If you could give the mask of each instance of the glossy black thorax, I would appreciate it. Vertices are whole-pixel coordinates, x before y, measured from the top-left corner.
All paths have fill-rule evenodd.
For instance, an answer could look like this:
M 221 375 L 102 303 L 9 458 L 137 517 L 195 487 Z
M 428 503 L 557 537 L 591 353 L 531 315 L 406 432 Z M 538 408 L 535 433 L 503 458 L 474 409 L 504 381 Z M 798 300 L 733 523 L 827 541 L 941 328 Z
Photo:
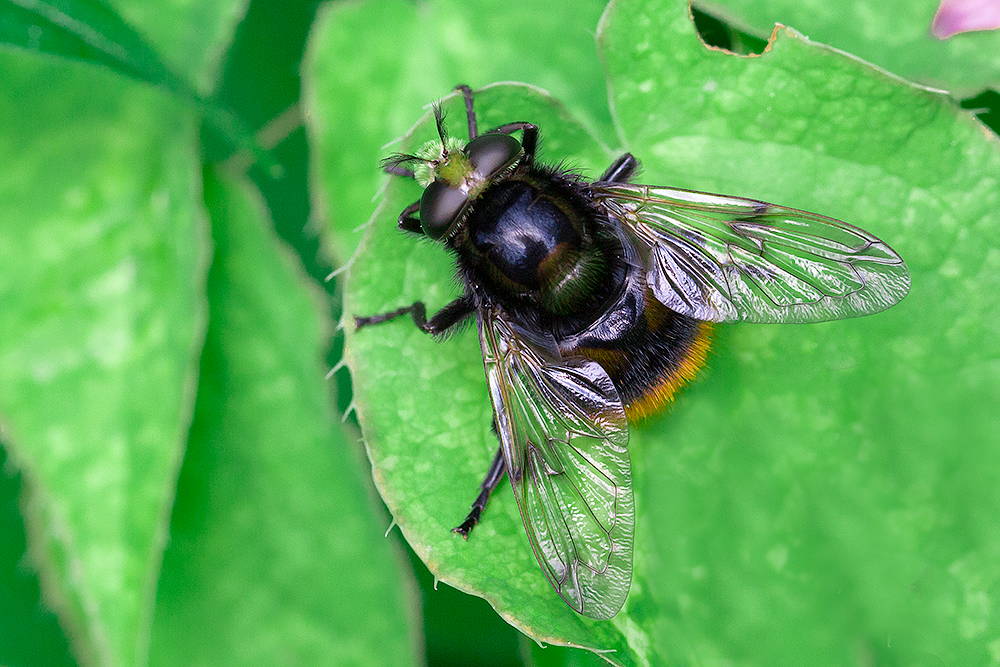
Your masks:
M 581 231 L 551 197 L 543 195 L 539 189 L 523 181 L 507 181 L 494 186 L 482 203 L 470 227 L 470 242 L 497 286 L 504 286 L 522 294 L 539 293 L 564 273 L 573 271 L 584 248 L 584 239 Z
M 472 205 L 460 231 L 449 243 L 457 255 L 461 271 L 485 298 L 500 305 L 514 320 L 529 328 L 549 332 L 560 339 L 586 329 L 599 319 L 622 294 L 629 271 L 629 245 L 603 213 L 590 203 L 583 184 L 572 175 L 545 166 L 521 165 L 504 179 L 490 185 Z

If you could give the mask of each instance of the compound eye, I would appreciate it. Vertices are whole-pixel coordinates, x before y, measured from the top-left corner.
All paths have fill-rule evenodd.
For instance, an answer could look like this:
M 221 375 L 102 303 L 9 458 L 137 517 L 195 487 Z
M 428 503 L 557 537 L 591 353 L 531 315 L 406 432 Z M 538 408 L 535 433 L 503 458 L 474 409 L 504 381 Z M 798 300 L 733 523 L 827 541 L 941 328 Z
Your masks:
M 453 226 L 460 218 L 468 204 L 468 197 L 460 190 L 450 187 L 442 181 L 435 180 L 424 190 L 420 203 L 420 219 L 422 230 L 427 237 L 434 240 L 440 240 L 450 232 Z
M 485 177 L 491 177 L 515 162 L 521 153 L 521 144 L 512 136 L 504 134 L 484 134 L 470 141 L 465 148 L 465 152 L 479 173 Z

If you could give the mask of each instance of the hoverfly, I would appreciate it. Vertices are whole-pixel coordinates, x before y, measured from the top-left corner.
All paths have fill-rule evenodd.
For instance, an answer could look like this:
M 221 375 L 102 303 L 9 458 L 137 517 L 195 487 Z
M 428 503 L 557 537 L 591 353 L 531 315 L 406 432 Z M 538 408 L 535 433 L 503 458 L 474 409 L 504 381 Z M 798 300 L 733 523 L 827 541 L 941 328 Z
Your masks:
M 470 141 L 464 142 L 447 135 L 440 107 L 434 107 L 438 136 L 413 154 L 394 154 L 382 163 L 387 173 L 416 179 L 424 189 L 422 197 L 399 213 L 400 229 L 442 243 L 453 255 L 464 292 L 428 319 L 423 302 L 355 320 L 357 330 L 408 314 L 422 331 L 439 337 L 475 315 L 500 446 L 466 518 L 454 531 L 466 538 L 480 519 L 494 488 L 508 475 L 535 558 L 552 586 L 574 611 L 596 619 L 611 619 L 623 605 L 631 584 L 634 518 L 627 422 L 658 411 L 703 363 L 713 322 L 818 322 L 875 313 L 898 303 L 909 291 L 909 276 L 904 262 L 886 243 L 867 232 L 834 219 L 755 200 L 630 183 L 639 161 L 626 152 L 592 183 L 565 168 L 535 162 L 539 128 L 528 122 L 512 122 L 479 134 L 471 89 L 462 85 Z

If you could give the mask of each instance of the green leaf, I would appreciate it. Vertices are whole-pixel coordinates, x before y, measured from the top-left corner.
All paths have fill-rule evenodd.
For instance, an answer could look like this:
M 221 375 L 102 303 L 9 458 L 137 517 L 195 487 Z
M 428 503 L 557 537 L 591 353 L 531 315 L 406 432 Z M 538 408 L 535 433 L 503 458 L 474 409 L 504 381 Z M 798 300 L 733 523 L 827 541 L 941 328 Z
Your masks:
M 608 663 L 598 654 L 578 649 L 547 645 L 541 645 L 526 639 L 530 646 L 522 645 L 522 650 L 526 655 L 525 663 L 533 667 L 605 667 Z
M 468 544 L 448 532 L 462 519 L 496 447 L 475 329 L 438 343 L 402 320 L 357 332 L 347 329 L 346 358 L 355 380 L 355 400 L 379 487 L 410 544 L 441 580 L 486 598 L 506 618 L 537 640 L 616 651 L 602 656 L 618 665 L 734 662 L 750 665 L 847 664 L 896 661 L 913 665 L 941 655 L 960 664 L 987 664 L 999 624 L 993 608 L 1000 586 L 1000 540 L 991 526 L 1000 506 L 995 455 L 999 367 L 1000 203 L 994 175 L 1000 172 L 998 145 L 971 116 L 934 94 L 786 31 L 762 58 L 740 58 L 705 48 L 697 38 L 683 3 L 633 0 L 611 4 L 598 32 L 622 143 L 645 163 L 641 181 L 760 198 L 845 219 L 881 236 L 903 255 L 912 270 L 913 289 L 901 305 L 879 316 L 810 326 L 719 326 L 708 367 L 665 416 L 633 429 L 631 446 L 637 509 L 635 576 L 626 609 L 609 623 L 577 617 L 551 591 L 530 552 L 510 490 L 501 487 Z M 431 312 L 458 294 L 446 251 L 399 235 L 394 218 L 420 194 L 415 183 L 393 178 L 353 260 L 345 288 L 345 312 L 367 316 L 424 299 Z M 615 155 L 549 98 L 529 88 L 498 85 L 476 96 L 482 127 L 522 118 L 541 126 L 543 161 L 567 158 L 595 177 Z M 462 110 L 453 98 L 446 103 L 453 133 L 462 137 Z M 427 117 L 404 147 L 433 135 Z
M 4 157 L 0 182 L 0 302 L 0 416 L 10 460 L 22 474 L 29 563 L 38 571 L 47 605 L 57 611 L 76 658 L 84 664 L 137 664 L 145 661 L 156 582 L 177 473 L 193 407 L 195 374 L 205 326 L 204 281 L 207 237 L 200 205 L 197 123 L 191 114 L 161 91 L 138 85 L 102 69 L 5 51 L 0 60 L 0 77 L 4 82 L 0 152 Z M 199 56 L 188 61 L 192 80 L 208 76 L 206 54 L 219 46 L 207 37 L 229 34 L 233 26 L 210 21 L 198 26 Z M 187 12 L 168 12 L 161 3 L 142 3 L 161 29 L 186 31 Z M 0 22 L 9 29 L 13 5 L 0 6 Z
M 965 664 L 985 664 L 999 622 L 984 604 L 998 593 L 1000 541 L 990 526 L 1000 498 L 987 480 L 998 472 L 990 454 L 1000 424 L 990 407 L 998 400 L 997 276 L 1000 197 L 993 177 L 1000 163 L 997 142 L 972 117 L 939 97 L 785 31 L 763 58 L 706 57 L 687 24 L 638 1 L 613 4 L 601 34 L 618 120 L 629 146 L 647 156 L 647 171 L 674 183 L 774 200 L 853 221 L 887 239 L 910 265 L 913 289 L 903 303 L 884 315 L 811 327 L 728 327 L 719 332 L 719 351 L 703 383 L 691 389 L 671 416 L 643 432 L 633 448 L 638 496 L 649 509 L 647 529 L 638 534 L 648 558 L 648 598 L 666 612 L 650 635 L 670 658 L 686 654 L 680 646 L 700 646 L 699 655 L 737 655 L 757 664 L 803 664 L 821 648 L 831 663 L 849 663 L 859 652 L 880 663 L 888 652 L 911 664 L 937 654 Z M 634 40 L 635 26 L 676 35 L 668 54 L 648 56 Z
M 165 88 L 185 99 L 197 97 L 196 87 L 206 88 L 214 79 L 213 67 L 218 58 L 218 45 L 228 43 L 237 16 L 243 13 L 244 3 L 237 0 L 189 3 L 153 3 L 122 0 L 106 4 L 100 0 L 0 0 L 0 42 L 35 52 L 104 65 L 135 79 Z M 144 36 L 141 30 L 149 31 L 153 44 Z
M 405 0 L 364 3 L 330 3 L 317 20 L 306 56 L 306 73 L 303 83 L 317 179 L 322 183 L 321 199 L 334 245 L 335 257 L 343 264 L 357 246 L 359 228 L 371 212 L 371 197 L 385 177 L 370 167 L 385 156 L 384 144 L 403 134 L 413 122 L 414 111 L 462 83 L 478 87 L 494 81 L 525 81 L 555 92 L 590 127 L 598 127 L 603 135 L 612 133 L 601 66 L 593 47 L 593 31 L 605 3 L 601 0 L 567 3 L 560 7 L 524 0 L 504 3 L 503 8 L 488 0 L 434 0 L 418 4 Z
M 84 0 L 62 0 L 58 2 L 44 2 L 36 0 L 0 0 L 0 41 L 31 51 L 104 65 L 135 79 L 157 85 L 187 97 L 193 96 L 193 92 L 184 80 L 173 73 L 162 61 L 154 49 L 114 11 L 102 3 Z
M 0 62 L 5 89 L 0 151 L 5 156 L 0 181 L 0 302 L 0 407 L 11 458 L 22 471 L 30 500 L 25 511 L 29 532 L 29 552 L 82 662 L 93 664 L 133 664 L 141 661 L 175 476 L 186 437 L 205 317 L 203 292 L 207 242 L 197 189 L 196 128 L 190 117 L 164 95 L 97 70 L 7 55 Z
M 242 20 L 250 0 L 109 0 L 109 4 L 120 14 L 128 25 L 135 26 L 170 68 L 192 83 L 201 94 L 206 95 L 214 90 L 224 55 L 232 40 L 236 27 Z M 100 0 L 47 0 L 51 2 L 92 2 Z
M 249 127 L 231 112 L 210 100 L 199 89 L 207 91 L 214 80 L 212 72 L 217 54 L 205 52 L 205 47 L 213 44 L 213 38 L 228 38 L 232 25 L 216 19 L 235 18 L 235 12 L 243 13 L 240 1 L 188 3 L 188 8 L 195 9 L 198 30 L 188 30 L 173 12 L 169 18 L 163 15 L 166 6 L 146 3 L 139 6 L 138 19 L 151 23 L 156 29 L 185 27 L 183 35 L 169 35 L 168 40 L 196 38 L 197 48 L 185 48 L 182 74 L 164 61 L 159 52 L 134 28 L 112 9 L 99 0 L 0 0 L 0 43 L 37 53 L 56 56 L 103 66 L 140 82 L 162 88 L 198 109 L 207 125 L 217 132 L 233 147 L 251 155 L 270 171 L 276 168 L 273 160 L 257 143 Z M 167 41 L 165 46 L 177 45 Z
M 0 469 L 4 474 L 0 476 L 0 525 L 4 526 L 0 534 L 0 597 L 5 612 L 0 616 L 0 663 L 13 666 L 28 665 L 45 665 L 51 667 L 71 667 L 77 663 L 71 658 L 69 646 L 55 614 L 39 605 L 41 594 L 40 583 L 36 572 L 25 566 L 23 561 L 27 546 L 27 537 L 18 499 L 21 495 L 21 477 L 9 463 L 6 449 L 0 449 Z
M 401 555 L 383 535 L 362 480 L 367 474 L 359 452 L 335 416 L 321 360 L 330 327 L 317 316 L 318 301 L 301 272 L 280 249 L 259 200 L 245 186 L 210 172 L 205 187 L 206 204 L 212 215 L 215 258 L 209 277 L 210 320 L 194 421 L 183 469 L 159 586 L 151 649 L 153 665 L 228 664 L 415 665 L 415 642 L 407 622 L 415 585 L 400 573 Z
M 832 3 L 816 0 L 804 2 L 800 0 L 709 0 L 698 5 L 743 29 L 767 36 L 777 23 L 789 26 L 815 40 L 849 52 L 897 75 L 963 95 L 974 94 L 985 88 L 1000 87 L 1000 30 L 962 34 L 942 41 L 931 34 L 931 25 L 940 0 L 892 0 L 884 3 L 866 0 Z

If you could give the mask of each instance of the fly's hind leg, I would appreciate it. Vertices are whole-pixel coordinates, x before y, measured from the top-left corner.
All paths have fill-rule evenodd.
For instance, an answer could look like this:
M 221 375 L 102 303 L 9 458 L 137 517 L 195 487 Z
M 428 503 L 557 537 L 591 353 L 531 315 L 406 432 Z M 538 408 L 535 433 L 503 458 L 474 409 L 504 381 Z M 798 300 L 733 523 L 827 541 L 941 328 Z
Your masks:
M 390 321 L 402 316 L 409 314 L 418 328 L 435 336 L 444 334 L 475 312 L 475 304 L 470 296 L 465 295 L 449 303 L 428 320 L 424 303 L 419 301 L 402 308 L 366 317 L 355 316 L 355 327 L 358 329 Z M 479 522 L 493 491 L 506 474 L 506 465 L 501 446 L 497 452 L 480 487 L 480 491 L 464 521 L 452 531 L 467 539 L 471 531 Z M 494 419 L 492 431 L 499 437 L 496 421 Z
M 506 472 L 506 464 L 501 446 L 497 451 L 485 477 L 480 486 L 480 491 L 471 508 L 465 520 L 457 527 L 451 531 L 460 535 L 465 539 L 468 539 L 468 535 L 479 522 L 493 491 L 503 478 Z M 498 433 L 495 419 L 493 425 L 493 432 Z

